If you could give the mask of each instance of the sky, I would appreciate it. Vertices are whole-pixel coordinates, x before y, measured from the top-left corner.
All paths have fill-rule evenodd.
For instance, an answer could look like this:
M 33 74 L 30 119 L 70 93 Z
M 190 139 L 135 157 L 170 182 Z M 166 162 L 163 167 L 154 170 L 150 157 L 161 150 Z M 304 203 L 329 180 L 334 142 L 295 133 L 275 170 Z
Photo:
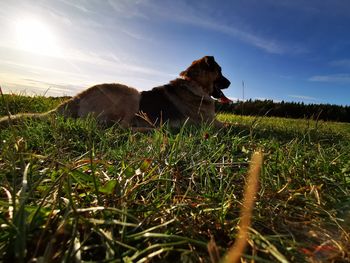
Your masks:
M 270 99 L 276 101 L 289 101 L 309 103 L 326 103 L 350 106 L 350 0 L 175 0 L 0 0 L 0 86 L 5 93 L 15 93 L 53 96 L 74 95 L 93 85 L 101 83 L 122 83 L 140 90 L 146 90 L 165 84 L 174 79 L 195 60 L 211 54 L 221 66 L 224 74 L 231 82 L 231 86 L 224 93 L 232 99 Z

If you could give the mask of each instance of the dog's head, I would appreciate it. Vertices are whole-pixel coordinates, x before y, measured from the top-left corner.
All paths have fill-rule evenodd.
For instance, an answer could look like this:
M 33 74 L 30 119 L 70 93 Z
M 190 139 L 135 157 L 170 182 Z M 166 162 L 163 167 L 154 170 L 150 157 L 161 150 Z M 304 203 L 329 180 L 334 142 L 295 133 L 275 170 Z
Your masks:
M 197 82 L 203 89 L 207 94 L 219 100 L 223 103 L 227 103 L 231 101 L 223 94 L 222 89 L 228 88 L 230 84 L 230 81 L 222 75 L 221 68 L 215 60 L 213 56 L 206 56 L 202 58 L 193 62 L 190 67 L 189 67 L 179 75 L 185 79 Z

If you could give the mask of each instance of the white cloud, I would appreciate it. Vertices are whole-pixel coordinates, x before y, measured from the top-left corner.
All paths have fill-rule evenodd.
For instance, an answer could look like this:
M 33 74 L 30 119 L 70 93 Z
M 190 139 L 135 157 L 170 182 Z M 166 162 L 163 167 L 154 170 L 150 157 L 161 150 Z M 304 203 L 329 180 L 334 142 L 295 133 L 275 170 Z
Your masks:
M 330 62 L 330 65 L 336 67 L 350 68 L 350 59 L 343 59 L 341 60 L 335 60 Z
M 288 97 L 296 99 L 307 100 L 315 101 L 318 100 L 317 98 L 303 95 L 288 95 Z
M 316 75 L 309 78 L 309 81 L 316 82 L 321 82 L 338 83 L 350 83 L 350 74 L 344 73 L 346 74 L 340 74 L 322 75 Z
M 61 0 L 61 2 L 62 2 L 67 5 L 71 7 L 75 8 L 84 13 L 90 14 L 94 11 L 92 10 L 88 8 L 87 9 L 86 2 L 85 3 L 85 4 L 78 3 L 78 1 Z
M 348 1 L 340 0 L 321 0 L 323 1 L 315 0 L 307 0 L 309 1 L 301 0 L 292 0 L 294 1 L 286 0 L 264 0 L 268 3 L 273 6 L 282 7 L 287 9 L 301 11 L 310 15 L 321 15 L 329 17 L 330 16 L 344 16 L 348 17 L 349 12 L 350 10 Z
M 108 0 L 108 4 L 112 7 L 112 9 L 120 15 L 121 15 L 128 18 L 137 18 L 148 19 L 148 16 L 138 8 L 140 4 L 142 7 L 146 1 L 134 0 L 116 0 L 118 1 L 112 0 Z
M 245 43 L 258 48 L 266 52 L 273 54 L 283 54 L 287 53 L 292 54 L 298 54 L 307 52 L 306 48 L 294 43 L 295 44 L 284 43 L 278 40 L 268 37 L 262 36 L 248 29 L 242 29 L 246 25 L 239 24 L 240 28 L 236 27 L 231 24 L 217 21 L 223 21 L 223 19 L 215 19 L 215 17 L 206 10 L 198 10 L 193 7 L 193 3 L 189 4 L 183 2 L 173 1 L 171 2 L 166 2 L 166 5 L 160 5 L 148 3 L 148 7 L 153 11 L 153 15 L 161 17 L 167 20 L 172 20 L 179 23 L 183 23 L 222 33 L 237 39 Z
M 81 89 L 81 87 L 75 86 L 68 84 L 58 84 L 39 81 L 34 80 L 30 80 L 20 80 L 15 83 L 10 81 L 11 82 L 4 81 L 2 84 L 2 88 L 4 93 L 15 93 L 25 95 L 46 96 L 44 95 L 55 96 L 59 96 L 74 95 L 74 90 Z
M 276 41 L 263 38 L 249 32 L 240 30 L 232 26 L 229 26 L 224 24 L 220 24 L 214 21 L 200 19 L 196 18 L 192 18 L 191 23 L 209 29 L 220 32 L 235 38 L 239 39 L 239 40 L 248 44 L 259 48 L 269 53 L 276 54 L 284 54 L 289 49 Z
M 237 17 L 230 18 L 231 22 L 224 22 L 223 17 L 217 17 L 214 11 L 207 7 L 203 8 L 206 4 L 204 3 L 200 4 L 190 1 L 170 1 L 124 0 L 109 0 L 101 3 L 98 1 L 87 1 L 77 0 L 75 1 L 62 0 L 53 4 L 48 4 L 51 2 L 42 2 L 36 5 L 42 7 L 41 13 L 48 12 L 55 20 L 60 22 L 71 28 L 79 28 L 84 27 L 85 29 L 94 28 L 106 28 L 106 23 L 102 22 L 108 17 L 110 22 L 113 22 L 113 14 L 116 19 L 119 17 L 150 20 L 156 18 L 160 18 L 166 20 L 171 20 L 175 22 L 189 24 L 209 30 L 216 31 L 234 38 L 247 44 L 258 48 L 268 53 L 277 54 L 288 54 L 305 53 L 306 49 L 297 43 L 291 44 L 275 39 L 270 36 L 265 36 L 251 30 L 248 26 L 241 23 Z M 134 31 L 129 28 L 121 30 L 120 27 L 112 29 L 121 31 L 125 34 L 133 38 L 141 40 L 149 40 L 140 32 Z M 29 7 L 33 3 L 24 1 Z M 232 24 L 232 19 L 239 23 Z M 113 23 L 109 23 L 109 26 L 113 26 Z M 97 14 L 95 10 L 100 10 Z
M 33 90 L 37 94 L 42 94 L 48 89 L 47 95 L 72 95 L 94 84 L 112 82 L 123 83 L 134 87 L 140 90 L 145 90 L 165 83 L 172 79 L 176 78 L 178 74 L 173 74 L 134 63 L 126 62 L 112 53 L 99 51 L 93 52 L 74 49 L 69 49 L 64 52 L 60 58 L 52 58 L 46 61 L 43 56 L 39 60 L 37 55 L 31 59 L 31 55 L 27 54 L 28 59 L 15 61 L 13 60 L 4 60 L 0 61 L 0 65 L 3 69 L 0 75 L 3 84 L 10 91 L 22 92 L 23 89 L 28 93 Z M 23 51 L 16 50 L 17 55 Z
M 112 53 L 108 52 L 92 52 L 77 50 L 72 49 L 66 53 L 64 59 L 70 61 L 74 64 L 74 61 L 87 63 L 98 66 L 100 68 L 110 71 L 122 73 L 135 75 L 135 73 L 149 75 L 149 76 L 166 77 L 166 78 L 173 77 L 171 78 L 178 76 L 175 74 L 173 74 L 138 65 L 134 63 L 133 64 L 129 63 L 123 62 L 123 60 L 116 56 Z

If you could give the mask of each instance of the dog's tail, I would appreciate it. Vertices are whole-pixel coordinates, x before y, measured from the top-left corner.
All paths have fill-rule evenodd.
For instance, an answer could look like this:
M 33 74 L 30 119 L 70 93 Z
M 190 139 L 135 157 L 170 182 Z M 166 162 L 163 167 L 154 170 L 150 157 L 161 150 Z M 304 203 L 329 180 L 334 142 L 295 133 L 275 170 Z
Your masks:
M 29 119 L 43 119 L 52 114 L 56 112 L 56 110 L 52 110 L 47 112 L 41 113 L 21 113 L 14 115 L 8 115 L 0 118 L 0 128 L 6 128 L 12 125 L 20 124 L 22 122 Z

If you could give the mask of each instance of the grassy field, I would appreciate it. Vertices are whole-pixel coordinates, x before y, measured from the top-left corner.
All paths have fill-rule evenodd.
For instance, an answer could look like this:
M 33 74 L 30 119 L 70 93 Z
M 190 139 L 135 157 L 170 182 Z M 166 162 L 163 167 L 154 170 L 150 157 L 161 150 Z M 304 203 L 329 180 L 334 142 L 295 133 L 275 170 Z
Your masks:
M 256 118 L 221 114 L 218 118 L 231 124 L 222 130 L 216 130 L 209 126 L 203 126 L 198 128 L 188 127 L 173 131 L 163 127 L 147 134 L 134 133 L 114 127 L 106 129 L 99 127 L 93 119 L 75 121 L 52 117 L 39 121 L 27 120 L 19 125 L 0 130 L 0 261 L 17 262 L 84 262 L 210 262 L 207 245 L 211 238 L 215 240 L 222 257 L 235 240 L 239 221 L 239 214 L 249 161 L 253 152 L 259 148 L 263 151 L 264 161 L 260 184 L 249 235 L 249 244 L 243 256 L 243 262 L 350 262 L 350 124 L 274 118 Z M 60 100 L 41 97 L 5 96 L 0 105 L 0 115 L 4 116 L 9 108 L 11 113 L 31 111 L 45 111 L 54 107 Z

